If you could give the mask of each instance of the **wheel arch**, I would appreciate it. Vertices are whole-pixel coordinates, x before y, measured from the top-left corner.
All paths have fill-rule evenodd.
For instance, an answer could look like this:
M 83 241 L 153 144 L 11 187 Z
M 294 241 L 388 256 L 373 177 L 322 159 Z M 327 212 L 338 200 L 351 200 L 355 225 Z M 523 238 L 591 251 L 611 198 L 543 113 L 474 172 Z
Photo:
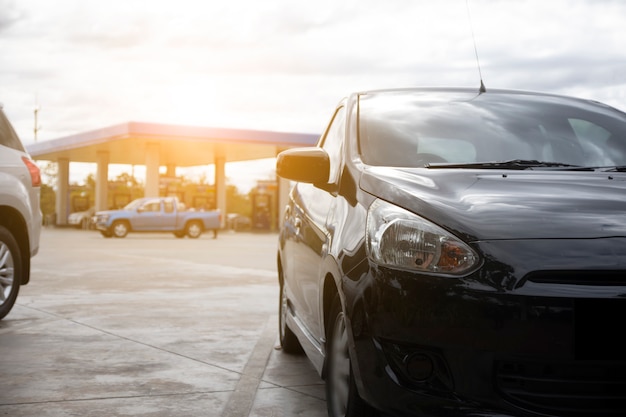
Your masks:
M 117 219 L 112 220 L 110 225 L 109 230 L 112 231 L 116 223 L 123 223 L 127 226 L 128 232 L 132 232 L 133 230 L 132 225 L 130 219 L 126 218 L 115 218 Z
M 341 299 L 341 303 L 343 304 L 343 300 L 339 290 L 339 284 L 333 275 L 329 272 L 325 277 L 323 287 L 322 298 L 323 326 L 325 339 L 324 340 L 324 362 L 321 374 L 322 379 L 326 379 L 327 369 L 327 359 L 326 348 L 332 324 L 330 319 L 331 309 L 335 298 L 337 295 Z
M 0 206 L 0 224 L 9 230 L 17 241 L 20 251 L 22 267 L 24 272 L 22 279 L 21 285 L 24 285 L 28 283 L 30 278 L 30 244 L 28 228 L 25 220 L 19 212 L 11 207 L 4 206 Z
M 279 251 L 278 250 L 276 258 L 277 272 L 277 277 L 279 285 L 282 286 L 284 281 L 283 271 L 282 264 L 282 259 Z
M 207 229 L 206 228 L 204 222 L 203 223 L 202 219 L 196 218 L 190 218 L 185 221 L 184 227 L 187 228 L 189 225 L 194 223 L 200 225 L 200 226 L 203 231 Z

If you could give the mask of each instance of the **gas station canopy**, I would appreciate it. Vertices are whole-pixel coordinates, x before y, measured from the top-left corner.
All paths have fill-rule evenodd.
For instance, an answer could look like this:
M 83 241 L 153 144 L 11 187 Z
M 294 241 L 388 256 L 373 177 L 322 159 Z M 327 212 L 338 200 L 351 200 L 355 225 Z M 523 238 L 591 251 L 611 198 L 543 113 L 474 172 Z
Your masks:
M 122 124 L 28 145 L 27 150 L 33 159 L 56 162 L 58 167 L 57 188 L 58 196 L 69 195 L 69 170 L 72 162 L 97 163 L 95 206 L 96 210 L 107 209 L 108 164 L 145 165 L 146 169 L 145 196 L 159 196 L 159 168 L 165 165 L 169 176 L 176 167 L 188 167 L 214 164 L 217 208 L 226 213 L 225 172 L 225 163 L 276 157 L 280 151 L 288 148 L 315 145 L 320 135 L 310 134 L 173 125 L 152 123 L 128 122 Z M 65 225 L 70 212 L 66 198 L 56 198 L 57 224 Z M 279 178 L 279 206 L 287 199 L 288 185 Z
M 280 150 L 292 147 L 314 145 L 320 136 L 316 134 L 290 133 L 254 130 L 248 130 L 187 126 L 136 122 L 125 123 L 61 138 L 35 143 L 28 146 L 28 151 L 33 159 L 38 160 L 57 161 L 64 158 L 72 162 L 97 163 L 97 152 L 107 152 L 110 164 L 145 165 L 147 144 L 157 144 L 160 149 L 160 165 L 185 167 L 212 164 L 217 157 L 224 158 L 226 162 L 233 162 L 275 157 Z

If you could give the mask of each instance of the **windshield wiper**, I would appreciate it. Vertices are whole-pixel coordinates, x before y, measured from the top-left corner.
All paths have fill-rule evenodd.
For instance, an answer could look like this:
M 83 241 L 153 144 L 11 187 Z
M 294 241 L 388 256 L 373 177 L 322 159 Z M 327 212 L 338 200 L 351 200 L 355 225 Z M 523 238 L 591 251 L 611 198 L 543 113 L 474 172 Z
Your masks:
M 623 166 L 619 166 L 607 167 L 602 169 L 603 172 L 626 172 L 626 166 L 622 165 Z
M 483 162 L 465 163 L 431 163 L 424 166 L 433 169 L 450 168 L 477 169 L 508 169 L 523 170 L 537 168 L 556 168 L 560 170 L 593 170 L 593 168 L 558 162 L 554 162 L 534 160 L 514 159 L 515 160 Z

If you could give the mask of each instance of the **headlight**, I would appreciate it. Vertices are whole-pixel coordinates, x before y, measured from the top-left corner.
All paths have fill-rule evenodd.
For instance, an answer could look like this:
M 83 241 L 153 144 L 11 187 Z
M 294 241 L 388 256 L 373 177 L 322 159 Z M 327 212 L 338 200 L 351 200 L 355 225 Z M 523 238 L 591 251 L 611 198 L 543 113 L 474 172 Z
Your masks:
M 461 276 L 471 272 L 479 265 L 479 257 L 469 246 L 453 235 L 436 225 L 406 210 L 383 201 L 377 200 L 369 208 L 367 220 L 367 246 L 369 254 L 374 261 L 382 266 L 405 269 L 426 273 L 434 273 Z

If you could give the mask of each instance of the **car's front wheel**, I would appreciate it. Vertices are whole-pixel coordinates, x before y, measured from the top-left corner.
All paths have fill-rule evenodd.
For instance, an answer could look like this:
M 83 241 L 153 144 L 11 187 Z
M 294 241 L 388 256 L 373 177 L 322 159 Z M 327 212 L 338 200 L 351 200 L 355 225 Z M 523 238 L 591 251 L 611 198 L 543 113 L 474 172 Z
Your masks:
M 0 225 L 0 319 L 4 318 L 11 310 L 16 300 L 22 280 L 22 267 L 20 251 L 16 240 L 12 233 L 4 227 Z
M 376 411 L 362 400 L 358 393 L 355 383 L 348 349 L 349 343 L 344 313 L 342 309 L 340 299 L 336 296 L 333 302 L 330 317 L 331 328 L 328 336 L 327 361 L 327 371 L 325 384 L 326 392 L 327 408 L 329 417 L 373 417 L 378 415 Z
M 111 228 L 113 233 L 113 236 L 117 238 L 123 238 L 127 235 L 129 231 L 129 227 L 127 223 L 124 221 L 118 221 L 114 222 Z

